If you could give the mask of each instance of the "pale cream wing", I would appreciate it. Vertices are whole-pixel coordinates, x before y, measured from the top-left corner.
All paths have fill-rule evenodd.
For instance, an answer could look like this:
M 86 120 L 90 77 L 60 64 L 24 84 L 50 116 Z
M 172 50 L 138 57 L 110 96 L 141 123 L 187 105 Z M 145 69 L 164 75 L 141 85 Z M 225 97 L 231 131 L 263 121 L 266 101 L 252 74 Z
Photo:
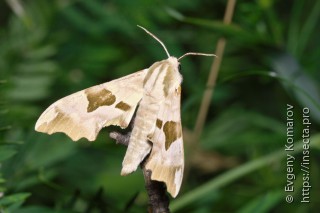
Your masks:
M 168 95 L 160 109 L 157 121 L 156 121 L 154 134 L 150 136 L 149 140 L 153 143 L 152 150 L 146 164 L 146 169 L 153 171 L 150 179 L 163 182 L 167 185 L 167 191 L 174 197 L 176 197 L 180 189 L 182 181 L 184 168 L 184 156 L 182 132 L 180 109 L 180 87 L 173 93 Z
M 98 133 L 103 127 L 111 125 L 117 125 L 123 128 L 127 127 L 131 120 L 136 107 L 143 94 L 143 81 L 147 71 L 147 69 L 137 72 L 121 78 L 80 91 L 68 96 L 57 101 L 47 108 L 42 114 L 35 125 L 35 129 L 40 132 L 51 134 L 57 132 L 62 132 L 68 135 L 72 140 L 76 141 L 83 137 L 91 141 L 95 140 Z

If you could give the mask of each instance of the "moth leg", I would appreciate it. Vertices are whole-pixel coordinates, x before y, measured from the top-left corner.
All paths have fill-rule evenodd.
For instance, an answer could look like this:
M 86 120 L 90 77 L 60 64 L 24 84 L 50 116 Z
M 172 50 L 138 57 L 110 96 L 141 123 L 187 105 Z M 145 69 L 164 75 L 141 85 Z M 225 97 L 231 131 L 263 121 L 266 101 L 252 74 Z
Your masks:
M 129 133 L 123 134 L 122 134 L 118 132 L 114 131 L 115 132 L 110 132 L 109 136 L 113 139 L 117 140 L 116 141 L 116 144 L 120 144 L 123 145 L 128 146 L 129 144 L 131 133 L 132 131 L 127 132 Z M 135 112 L 129 124 L 130 131 L 131 130 L 132 130 L 134 125 L 134 121 L 136 116 L 136 112 Z
M 121 144 L 127 146 L 129 145 L 130 138 L 131 132 L 129 132 L 126 134 L 122 134 L 118 132 L 111 132 L 109 135 L 111 138 L 116 140 L 116 144 Z

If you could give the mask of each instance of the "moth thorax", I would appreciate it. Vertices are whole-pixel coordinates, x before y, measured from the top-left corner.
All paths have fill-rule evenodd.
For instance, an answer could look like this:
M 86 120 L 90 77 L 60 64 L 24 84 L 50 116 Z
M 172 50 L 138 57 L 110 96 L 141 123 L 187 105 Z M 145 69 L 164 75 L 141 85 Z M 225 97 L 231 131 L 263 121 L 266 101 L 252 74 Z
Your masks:
M 163 80 L 164 90 L 164 94 L 166 98 L 169 94 L 170 94 L 174 93 L 180 85 L 182 81 L 182 77 L 178 70 L 178 68 L 177 66 L 170 63 L 167 70 L 166 69 L 166 74 Z
M 178 62 L 176 58 L 169 57 L 169 59 L 154 63 L 149 69 L 147 74 L 144 80 L 144 91 L 147 96 L 155 101 L 160 101 L 167 97 L 170 93 L 174 92 L 181 82 L 182 78 L 178 70 Z

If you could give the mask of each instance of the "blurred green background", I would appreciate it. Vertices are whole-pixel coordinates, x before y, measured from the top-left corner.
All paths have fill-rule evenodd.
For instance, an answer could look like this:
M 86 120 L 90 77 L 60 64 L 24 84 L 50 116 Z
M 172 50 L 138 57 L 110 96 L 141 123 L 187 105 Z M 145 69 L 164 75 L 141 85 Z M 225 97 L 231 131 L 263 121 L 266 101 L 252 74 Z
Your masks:
M 126 177 L 120 176 L 121 164 L 126 149 L 107 137 L 112 128 L 103 129 L 95 143 L 84 140 L 76 143 L 63 134 L 46 135 L 34 131 L 35 122 L 42 112 L 53 102 L 72 93 L 134 72 L 149 67 L 152 63 L 166 58 L 166 54 L 160 45 L 135 25 L 144 26 L 165 43 L 171 55 L 178 56 L 190 51 L 214 53 L 219 38 L 226 37 L 227 43 L 218 78 L 202 135 L 199 140 L 190 142 L 189 137 L 195 124 L 213 59 L 209 57 L 188 57 L 182 60 L 183 90 L 181 111 L 185 137 L 186 172 L 180 193 L 176 199 L 171 199 L 171 211 L 176 212 L 256 212 L 318 212 L 320 205 L 320 138 L 319 134 L 320 120 L 320 21 L 320 1 L 313 0 L 303 1 L 297 0 L 289 1 L 271 0 L 237 1 L 231 26 L 227 26 L 222 23 L 227 1 L 174 1 L 120 0 L 116 1 L 96 0 L 8 0 L 0 2 L 0 201 L 0 212 L 32 213 L 37 212 L 146 212 L 147 200 L 141 169 Z M 306 106 L 311 111 L 310 185 L 310 203 L 299 203 L 302 198 L 303 173 L 300 166 L 302 156 L 302 110 Z M 287 104 L 294 106 L 295 170 L 295 189 L 293 193 L 283 191 L 287 181 L 285 144 L 287 139 Z M 289 194 L 293 195 L 295 201 L 289 205 L 284 198 Z

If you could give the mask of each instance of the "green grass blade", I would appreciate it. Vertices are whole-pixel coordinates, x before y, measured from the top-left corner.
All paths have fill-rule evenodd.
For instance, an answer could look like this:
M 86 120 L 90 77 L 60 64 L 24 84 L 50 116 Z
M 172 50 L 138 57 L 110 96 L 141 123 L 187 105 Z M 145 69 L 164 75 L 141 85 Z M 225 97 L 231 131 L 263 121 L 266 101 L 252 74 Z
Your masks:
M 300 35 L 299 42 L 297 42 L 299 46 L 299 50 L 298 51 L 300 55 L 304 54 L 304 51 L 306 48 L 309 40 L 312 35 L 312 31 L 315 30 L 317 25 L 319 21 L 320 11 L 320 1 L 316 1 L 316 2 L 303 26 L 301 30 Z
M 301 16 L 301 14 L 305 1 L 295 0 L 297 1 L 294 1 L 292 8 L 289 26 L 288 31 L 288 38 L 287 43 L 288 51 L 292 53 L 292 54 L 296 56 L 297 54 L 298 47 L 299 35 L 299 26 L 300 28 L 299 20 Z

